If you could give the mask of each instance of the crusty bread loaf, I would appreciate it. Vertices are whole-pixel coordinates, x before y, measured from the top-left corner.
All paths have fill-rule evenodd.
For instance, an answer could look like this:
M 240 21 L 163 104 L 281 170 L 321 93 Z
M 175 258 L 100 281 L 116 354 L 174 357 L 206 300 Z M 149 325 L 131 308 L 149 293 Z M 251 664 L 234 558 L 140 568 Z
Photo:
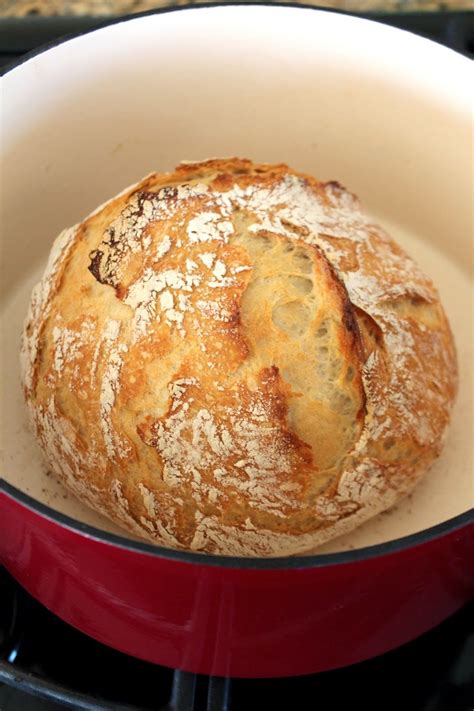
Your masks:
M 456 388 L 456 357 L 450 330 L 433 284 L 385 232 L 361 212 L 356 198 L 335 182 L 322 183 L 280 165 L 256 165 L 247 160 L 233 159 L 181 164 L 174 173 L 149 175 L 56 239 L 42 282 L 34 290 L 22 344 L 24 390 L 37 437 L 53 471 L 84 501 L 137 534 L 168 547 L 246 556 L 300 554 L 387 509 L 413 488 L 440 450 Z

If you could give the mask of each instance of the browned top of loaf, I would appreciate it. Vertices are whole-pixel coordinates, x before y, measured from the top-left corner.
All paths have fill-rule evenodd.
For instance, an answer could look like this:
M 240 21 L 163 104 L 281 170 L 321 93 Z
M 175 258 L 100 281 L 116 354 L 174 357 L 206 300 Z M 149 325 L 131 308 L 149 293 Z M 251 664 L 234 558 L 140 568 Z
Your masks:
M 180 165 L 174 174 L 151 175 L 98 209 L 91 217 L 58 237 L 46 274 L 34 293 L 23 345 L 25 389 L 38 436 L 54 469 L 79 496 L 135 532 L 168 546 L 246 555 L 299 553 L 357 524 L 393 503 L 411 488 L 438 452 L 456 387 L 455 354 L 449 328 L 432 283 L 382 229 L 361 212 L 356 198 L 335 182 L 323 183 L 281 165 L 256 165 L 247 160 L 232 159 Z

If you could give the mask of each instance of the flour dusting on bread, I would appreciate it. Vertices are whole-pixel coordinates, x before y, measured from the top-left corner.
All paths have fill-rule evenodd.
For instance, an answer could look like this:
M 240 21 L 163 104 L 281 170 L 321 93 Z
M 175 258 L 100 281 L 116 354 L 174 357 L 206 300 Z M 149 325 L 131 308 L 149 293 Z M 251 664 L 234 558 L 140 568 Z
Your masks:
M 152 174 L 102 206 L 80 224 L 60 234 L 40 285 L 34 291 L 23 337 L 22 362 L 24 388 L 38 440 L 51 467 L 82 500 L 134 532 L 161 545 L 205 552 L 249 556 L 290 555 L 310 550 L 393 505 L 416 485 L 440 451 L 457 385 L 456 358 L 451 332 L 433 284 L 385 231 L 364 214 L 356 198 L 335 182 L 323 183 L 281 165 L 259 165 L 240 158 L 181 164 L 173 174 Z

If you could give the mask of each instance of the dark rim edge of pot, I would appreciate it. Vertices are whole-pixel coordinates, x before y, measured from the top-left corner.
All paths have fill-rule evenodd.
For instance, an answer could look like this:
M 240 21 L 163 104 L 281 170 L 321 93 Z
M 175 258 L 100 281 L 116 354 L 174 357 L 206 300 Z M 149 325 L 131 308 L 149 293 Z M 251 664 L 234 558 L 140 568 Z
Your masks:
M 298 556 L 262 557 L 243 557 L 208 554 L 168 548 L 143 541 L 129 539 L 97 528 L 91 525 L 78 521 L 67 515 L 57 511 L 29 496 L 4 480 L 0 478 L 0 492 L 43 517 L 75 533 L 97 541 L 134 552 L 142 553 L 173 561 L 218 567 L 271 570 L 302 569 L 352 563 L 401 552 L 412 547 L 427 543 L 468 526 L 474 523 L 474 507 L 446 521 L 418 532 L 382 543 L 348 551 L 328 554 L 311 554 Z

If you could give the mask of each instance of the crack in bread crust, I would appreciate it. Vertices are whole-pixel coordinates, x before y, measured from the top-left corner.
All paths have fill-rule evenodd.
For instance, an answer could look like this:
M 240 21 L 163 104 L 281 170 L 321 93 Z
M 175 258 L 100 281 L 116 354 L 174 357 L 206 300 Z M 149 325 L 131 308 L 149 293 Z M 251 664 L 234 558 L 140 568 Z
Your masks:
M 35 289 L 23 336 L 22 367 L 25 395 L 38 439 L 53 470 L 81 499 L 130 530 L 165 546 L 233 555 L 291 555 L 310 550 L 392 505 L 412 489 L 440 451 L 457 385 L 455 350 L 450 330 L 433 284 L 387 234 L 363 213 L 356 198 L 336 182 L 323 183 L 281 165 L 259 165 L 240 158 L 179 165 L 174 174 L 153 174 L 99 208 L 82 223 L 58 237 L 41 284 Z

